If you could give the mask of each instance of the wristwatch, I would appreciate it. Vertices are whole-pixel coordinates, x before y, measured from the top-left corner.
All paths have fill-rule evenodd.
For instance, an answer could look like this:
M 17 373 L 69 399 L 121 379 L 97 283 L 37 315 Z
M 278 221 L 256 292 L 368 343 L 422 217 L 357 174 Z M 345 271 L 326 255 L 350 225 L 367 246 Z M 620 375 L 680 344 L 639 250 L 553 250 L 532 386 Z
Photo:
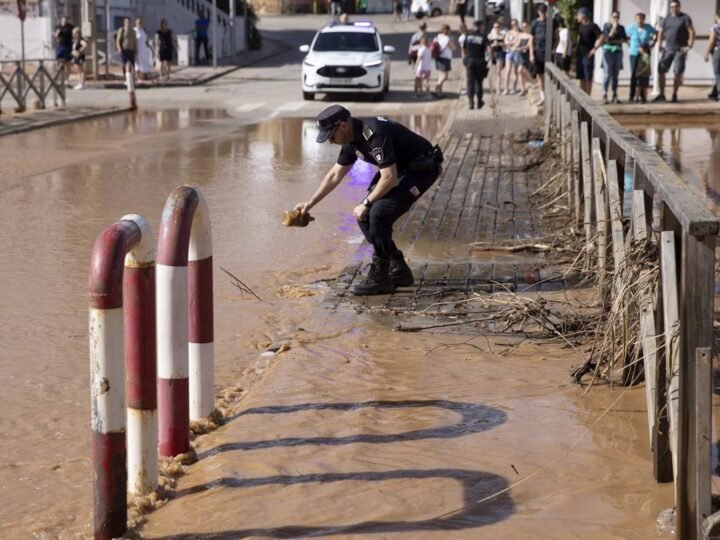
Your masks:
M 363 205 L 369 208 L 371 205 L 372 204 L 367 197 L 362 201 L 362 203 Z

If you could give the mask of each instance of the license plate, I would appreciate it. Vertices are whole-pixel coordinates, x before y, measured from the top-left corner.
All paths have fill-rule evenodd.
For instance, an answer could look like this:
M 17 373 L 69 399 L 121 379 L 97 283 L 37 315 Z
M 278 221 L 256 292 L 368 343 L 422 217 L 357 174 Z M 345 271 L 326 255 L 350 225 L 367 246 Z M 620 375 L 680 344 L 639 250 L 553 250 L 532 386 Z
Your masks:
M 350 78 L 330 78 L 330 84 L 337 85 L 345 85 L 352 84 L 352 79 Z

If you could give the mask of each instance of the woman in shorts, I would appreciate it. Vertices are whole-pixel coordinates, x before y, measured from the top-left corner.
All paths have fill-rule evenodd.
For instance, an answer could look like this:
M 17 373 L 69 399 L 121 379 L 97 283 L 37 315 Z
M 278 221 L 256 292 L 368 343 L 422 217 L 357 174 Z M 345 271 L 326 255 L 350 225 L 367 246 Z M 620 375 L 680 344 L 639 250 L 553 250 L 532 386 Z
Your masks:
M 439 76 L 433 96 L 437 98 L 443 97 L 443 85 L 448 80 L 451 69 L 451 63 L 453 52 L 457 47 L 450 36 L 450 29 L 449 25 L 445 24 L 441 28 L 440 33 L 436 36 L 435 41 L 439 50 L 436 60 L 436 68 L 439 72 Z
M 72 34 L 71 63 L 73 71 L 78 75 L 79 83 L 73 87 L 76 90 L 81 90 L 84 88 L 85 80 L 84 65 L 86 57 L 85 52 L 87 48 L 87 41 L 82 37 L 80 28 L 74 27 Z
M 427 45 L 427 38 L 423 35 L 420 40 L 420 45 L 417 54 L 417 58 L 415 66 L 415 95 L 417 98 L 421 98 L 424 89 L 425 96 L 429 96 L 430 88 L 430 81 L 432 65 L 432 61 L 430 49 Z
M 491 89 L 493 78 L 495 81 L 495 92 L 499 94 L 501 91 L 501 83 L 502 75 L 505 65 L 505 47 L 504 43 L 506 32 L 505 28 L 502 27 L 499 22 L 495 22 L 488 36 L 491 55 L 491 64 L 493 68 L 493 74 L 490 79 Z

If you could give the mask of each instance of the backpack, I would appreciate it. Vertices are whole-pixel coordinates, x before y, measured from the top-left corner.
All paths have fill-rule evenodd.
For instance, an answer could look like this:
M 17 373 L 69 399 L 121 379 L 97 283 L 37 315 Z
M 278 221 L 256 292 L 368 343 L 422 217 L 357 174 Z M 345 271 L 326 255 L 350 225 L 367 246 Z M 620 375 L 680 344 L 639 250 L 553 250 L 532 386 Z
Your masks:
M 434 60 L 440 57 L 441 51 L 440 45 L 437 39 L 434 39 L 432 43 L 430 48 L 431 52 L 431 56 Z
M 416 62 L 418 57 L 418 52 L 420 48 L 420 40 L 413 42 L 410 48 L 409 54 L 409 58 L 412 62 Z

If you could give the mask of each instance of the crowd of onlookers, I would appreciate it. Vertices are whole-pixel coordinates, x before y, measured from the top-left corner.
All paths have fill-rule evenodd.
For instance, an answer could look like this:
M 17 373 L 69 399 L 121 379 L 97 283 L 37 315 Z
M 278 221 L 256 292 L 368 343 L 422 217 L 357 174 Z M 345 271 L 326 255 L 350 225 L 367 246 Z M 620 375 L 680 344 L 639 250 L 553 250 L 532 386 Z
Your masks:
M 167 81 L 170 76 L 170 67 L 177 47 L 174 33 L 169 27 L 166 19 L 161 19 L 160 28 L 156 31 L 154 41 L 150 39 L 143 26 L 142 18 L 135 19 L 135 26 L 132 28 L 130 18 L 125 18 L 122 27 L 115 33 L 114 45 L 121 58 L 123 73 L 131 72 L 137 80 L 150 78 L 157 69 L 160 80 Z M 86 52 L 90 41 L 82 36 L 80 28 L 73 26 L 64 15 L 54 33 L 56 41 L 55 58 L 66 67 L 66 77 L 75 72 L 79 82 L 72 87 L 77 90 L 83 89 L 85 84 L 85 68 Z M 207 57 L 207 46 L 205 42 L 205 53 Z
M 526 94 L 528 81 L 537 80 L 540 92 L 538 105 L 544 102 L 544 81 L 546 50 L 551 46 L 553 64 L 569 74 L 573 69 L 581 87 L 587 94 L 591 95 L 597 55 L 601 55 L 603 73 L 602 86 L 602 99 L 604 103 L 621 103 L 618 87 L 620 73 L 625 69 L 629 69 L 630 81 L 627 102 L 648 102 L 648 90 L 653 71 L 652 49 L 656 44 L 660 44 L 656 73 L 659 93 L 653 98 L 653 102 L 678 101 L 678 92 L 682 85 L 688 52 L 695 43 L 696 33 L 691 17 L 682 11 L 680 1 L 672 0 L 669 6 L 669 13 L 656 28 L 647 22 L 645 13 L 635 13 L 633 22 L 626 26 L 621 23 L 621 13 L 613 11 L 609 20 L 600 27 L 593 21 L 589 10 L 585 8 L 578 9 L 576 17 L 577 25 L 573 32 L 563 18 L 556 14 L 552 22 L 553 33 L 550 40 L 546 35 L 548 11 L 545 4 L 537 5 L 537 16 L 530 24 L 512 19 L 508 28 L 501 16 L 486 31 L 488 46 L 487 51 L 489 87 L 491 91 L 506 95 L 515 93 Z M 446 24 L 432 41 L 426 34 L 427 27 L 424 22 L 410 40 L 409 55 L 416 74 L 416 94 L 420 95 L 422 89 L 435 97 L 442 97 L 442 88 L 450 68 L 450 61 L 456 47 Z M 708 98 L 719 101 L 720 77 L 720 14 L 716 14 L 705 56 L 705 62 L 712 61 L 715 83 Z M 429 55 L 436 41 L 440 41 L 441 53 L 434 64 L 440 74 L 433 93 L 429 88 L 430 70 L 432 65 Z M 462 41 L 468 33 L 462 12 L 458 11 L 461 16 L 458 44 L 462 53 Z M 667 75 L 672 69 L 671 92 L 667 93 Z M 629 66 L 624 65 L 624 49 L 628 48 Z M 422 45 L 422 54 L 417 54 Z

